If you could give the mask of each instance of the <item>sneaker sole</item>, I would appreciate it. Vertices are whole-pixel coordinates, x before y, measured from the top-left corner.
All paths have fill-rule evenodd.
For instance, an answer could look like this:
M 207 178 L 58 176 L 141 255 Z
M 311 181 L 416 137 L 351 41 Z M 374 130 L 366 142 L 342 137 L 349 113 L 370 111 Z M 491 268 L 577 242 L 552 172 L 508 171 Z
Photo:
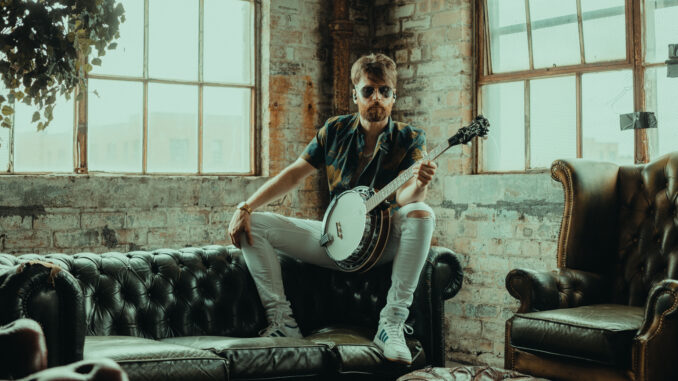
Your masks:
M 411 361 L 409 362 L 405 360 L 398 358 L 390 358 L 384 355 L 384 350 L 383 346 L 378 343 L 380 342 L 372 340 L 374 341 L 372 342 L 381 350 L 382 354 L 383 357 L 388 361 L 410 366 L 412 363 Z

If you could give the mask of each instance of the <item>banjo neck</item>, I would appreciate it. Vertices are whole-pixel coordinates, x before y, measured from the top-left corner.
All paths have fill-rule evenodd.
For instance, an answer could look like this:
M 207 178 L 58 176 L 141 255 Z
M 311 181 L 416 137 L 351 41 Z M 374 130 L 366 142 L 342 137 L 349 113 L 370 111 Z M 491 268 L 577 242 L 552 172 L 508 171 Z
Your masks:
M 400 174 L 393 180 L 383 188 L 377 192 L 365 202 L 367 211 L 368 213 L 379 205 L 398 189 L 414 176 L 414 168 L 417 164 L 414 164 Z M 433 149 L 429 154 L 424 157 L 425 160 L 435 160 L 443 153 L 454 145 L 459 144 L 459 142 L 450 143 L 448 144 L 442 144 Z

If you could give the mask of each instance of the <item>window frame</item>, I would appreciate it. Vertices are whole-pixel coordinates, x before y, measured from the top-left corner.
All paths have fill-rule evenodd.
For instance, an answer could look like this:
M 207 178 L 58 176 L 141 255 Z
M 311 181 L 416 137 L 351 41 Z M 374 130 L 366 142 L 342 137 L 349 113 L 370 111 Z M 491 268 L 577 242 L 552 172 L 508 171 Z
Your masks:
M 149 41 L 149 0 L 144 0 L 143 75 L 138 77 L 87 73 L 85 81 L 90 79 L 123 81 L 141 83 L 143 87 L 142 156 L 142 172 L 90 171 L 88 167 L 88 94 L 84 91 L 79 101 L 77 96 L 82 89 L 78 86 L 73 93 L 74 102 L 73 150 L 73 172 L 54 172 L 50 171 L 32 172 L 14 172 L 14 116 L 12 116 L 12 125 L 9 131 L 9 159 L 8 170 L 0 172 L 0 174 L 19 175 L 73 174 L 105 174 L 133 176 L 137 175 L 164 176 L 256 176 L 260 171 L 259 157 L 255 154 L 260 143 L 261 117 L 260 119 L 261 85 L 261 2 L 257 0 L 236 0 L 252 4 L 253 13 L 251 19 L 253 31 L 252 58 L 252 78 L 249 84 L 238 83 L 210 82 L 203 80 L 204 50 L 204 0 L 197 0 L 199 4 L 198 43 L 198 81 L 160 79 L 150 77 L 148 71 Z M 148 153 L 148 83 L 189 85 L 198 87 L 198 111 L 197 142 L 198 166 L 197 172 L 182 173 L 178 172 L 147 172 Z M 215 172 L 203 173 L 203 90 L 205 86 L 212 87 L 250 89 L 249 157 L 250 167 L 249 172 Z M 87 59 L 82 57 L 83 62 Z
M 576 0 L 581 60 L 582 64 L 534 69 L 529 0 L 525 0 L 526 21 L 529 61 L 530 69 L 504 73 L 493 73 L 489 40 L 488 11 L 487 0 L 480 0 L 475 8 L 475 26 L 474 37 L 477 41 L 476 62 L 475 113 L 482 109 L 482 87 L 486 85 L 523 81 L 525 94 L 525 166 L 524 170 L 502 171 L 488 171 L 483 169 L 483 142 L 479 138 L 474 145 L 474 173 L 492 174 L 501 173 L 535 173 L 548 172 L 550 168 L 530 168 L 530 139 L 529 80 L 569 75 L 574 75 L 576 83 L 576 150 L 578 159 L 582 157 L 582 96 L 581 77 L 586 73 L 622 70 L 631 70 L 633 75 L 633 104 L 635 112 L 645 110 L 645 70 L 653 68 L 666 66 L 665 62 L 651 63 L 644 63 L 644 12 L 645 0 L 625 0 L 626 50 L 626 59 L 591 63 L 586 63 L 584 52 L 583 26 L 581 0 Z M 643 129 L 636 129 L 634 133 L 634 162 L 637 164 L 649 162 L 650 158 L 647 132 Z

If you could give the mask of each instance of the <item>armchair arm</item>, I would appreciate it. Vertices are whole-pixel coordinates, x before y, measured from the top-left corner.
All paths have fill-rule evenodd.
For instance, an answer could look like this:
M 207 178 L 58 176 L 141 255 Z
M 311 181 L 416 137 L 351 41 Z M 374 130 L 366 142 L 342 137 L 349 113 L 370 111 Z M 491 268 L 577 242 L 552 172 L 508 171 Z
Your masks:
M 542 272 L 526 269 L 514 269 L 506 276 L 506 287 L 511 296 L 519 300 L 521 304 L 518 310 L 519 313 L 574 307 L 600 302 L 603 297 L 602 277 L 598 274 L 578 270 L 562 269 L 551 272 Z
M 0 379 L 13 379 L 27 375 L 47 368 L 47 351 L 44 336 L 40 325 L 35 321 L 28 319 L 18 319 L 0 328 Z
M 85 332 L 85 318 L 83 293 L 75 279 L 72 275 L 53 264 L 34 260 L 29 260 L 13 266 L 3 266 L 0 270 L 0 305 L 4 308 L 0 309 L 0 323 L 8 323 L 23 317 L 31 318 L 40 324 L 46 340 L 49 366 L 61 365 L 83 359 L 83 352 Z
M 678 363 L 674 360 L 678 352 L 678 280 L 667 279 L 660 282 L 652 289 L 646 305 L 644 321 L 634 339 L 632 353 L 632 360 L 634 374 L 641 380 L 666 380 L 673 379 L 678 372 Z
M 618 208 L 618 198 L 617 185 L 619 166 L 612 163 L 589 161 L 578 159 L 554 161 L 551 168 L 551 174 L 553 179 L 562 183 L 565 198 L 563 215 L 558 242 L 558 268 L 571 268 L 594 272 L 602 271 L 609 262 L 606 258 L 615 251 L 617 241 L 616 236 Z
M 427 355 L 427 362 L 435 366 L 445 366 L 445 336 L 443 331 L 444 317 L 444 302 L 457 294 L 461 288 L 463 279 L 463 270 L 454 252 L 447 248 L 434 246 L 429 250 L 429 256 L 420 276 L 419 283 L 414 296 L 414 301 L 410 309 L 414 327 Z

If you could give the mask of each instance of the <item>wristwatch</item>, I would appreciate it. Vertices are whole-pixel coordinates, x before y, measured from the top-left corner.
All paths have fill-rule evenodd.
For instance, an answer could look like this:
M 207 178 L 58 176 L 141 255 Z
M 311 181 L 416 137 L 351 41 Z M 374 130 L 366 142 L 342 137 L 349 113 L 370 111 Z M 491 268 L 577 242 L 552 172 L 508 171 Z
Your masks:
M 242 201 L 244 202 L 240 202 L 237 206 L 238 209 L 244 211 L 249 214 L 251 215 L 253 210 L 247 203 L 248 202 Z

